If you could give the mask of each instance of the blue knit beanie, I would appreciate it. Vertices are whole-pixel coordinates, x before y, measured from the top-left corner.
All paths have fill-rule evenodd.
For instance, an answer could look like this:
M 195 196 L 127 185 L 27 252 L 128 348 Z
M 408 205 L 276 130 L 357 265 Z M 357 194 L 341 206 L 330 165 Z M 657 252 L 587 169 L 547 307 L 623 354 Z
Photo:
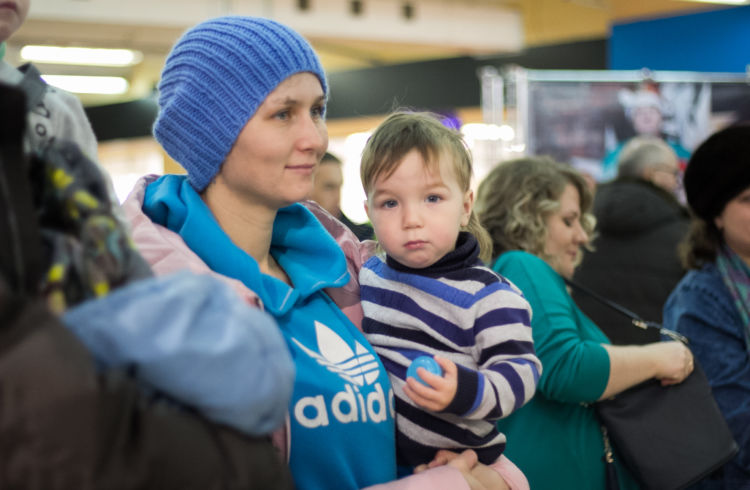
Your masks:
M 316 54 L 308 42 L 300 35 L 288 27 L 269 19 L 238 16 L 226 16 L 205 21 L 186 31 L 173 47 L 167 58 L 158 87 L 159 93 L 159 112 L 154 127 L 154 136 L 169 155 L 186 169 L 191 184 L 199 193 L 213 180 L 244 126 L 269 94 L 286 78 L 300 72 L 311 72 L 319 78 L 323 90 L 327 95 L 327 84 L 324 71 Z

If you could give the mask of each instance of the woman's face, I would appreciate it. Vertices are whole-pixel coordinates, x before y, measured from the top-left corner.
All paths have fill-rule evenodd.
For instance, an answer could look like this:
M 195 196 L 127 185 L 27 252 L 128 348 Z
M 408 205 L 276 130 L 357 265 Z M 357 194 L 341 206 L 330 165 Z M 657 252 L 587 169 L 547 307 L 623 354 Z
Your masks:
M 216 179 L 240 199 L 250 204 L 264 206 L 275 210 L 303 199 L 310 193 L 316 168 L 328 145 L 328 135 L 324 118 L 325 96 L 318 78 L 309 72 L 294 74 L 282 82 L 270 93 L 242 130 L 227 157 Z
M 750 186 L 733 199 L 729 201 L 719 216 L 715 218 L 715 224 L 721 232 L 726 244 L 746 262 L 750 266 Z
M 544 251 L 550 266 L 565 278 L 571 278 L 578 261 L 581 246 L 587 243 L 589 238 L 582 226 L 581 221 L 580 196 L 578 191 L 574 185 L 568 184 L 565 188 L 559 200 L 560 205 L 558 210 L 547 216 L 546 221 L 547 234 Z

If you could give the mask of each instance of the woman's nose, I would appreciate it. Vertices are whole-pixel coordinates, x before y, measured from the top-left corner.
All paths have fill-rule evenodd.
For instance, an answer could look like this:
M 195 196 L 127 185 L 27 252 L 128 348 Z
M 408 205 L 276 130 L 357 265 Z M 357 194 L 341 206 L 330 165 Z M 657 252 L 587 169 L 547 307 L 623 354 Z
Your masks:
M 302 127 L 300 131 L 300 144 L 304 150 L 313 150 L 318 151 L 322 155 L 328 145 L 328 134 L 326 124 L 322 119 L 318 119 L 311 117 L 305 117 L 302 123 Z

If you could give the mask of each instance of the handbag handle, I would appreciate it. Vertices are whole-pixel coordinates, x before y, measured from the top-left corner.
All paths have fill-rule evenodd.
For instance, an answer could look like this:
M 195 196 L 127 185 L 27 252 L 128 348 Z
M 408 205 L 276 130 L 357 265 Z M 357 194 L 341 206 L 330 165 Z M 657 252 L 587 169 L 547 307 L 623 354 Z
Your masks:
M 644 330 L 649 328 L 656 329 L 662 334 L 672 339 L 688 345 L 688 338 L 673 330 L 664 327 L 658 323 L 645 320 L 635 313 L 619 304 L 612 301 L 587 288 L 568 279 L 564 279 L 567 285 L 573 289 L 588 295 L 605 305 L 630 319 L 631 323 L 635 326 Z

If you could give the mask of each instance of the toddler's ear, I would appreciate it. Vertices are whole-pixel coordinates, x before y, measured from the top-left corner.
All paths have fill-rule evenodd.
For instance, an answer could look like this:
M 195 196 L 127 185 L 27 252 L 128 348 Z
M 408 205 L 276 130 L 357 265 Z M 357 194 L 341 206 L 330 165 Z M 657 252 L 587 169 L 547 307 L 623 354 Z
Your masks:
M 363 205 L 369 221 L 372 221 L 371 216 L 370 218 L 370 213 L 368 204 L 368 200 L 367 199 L 363 201 Z
M 463 210 L 463 215 L 461 221 L 461 226 L 466 227 L 469 223 L 473 207 L 474 201 L 474 194 L 473 190 L 469 189 L 464 195 Z

